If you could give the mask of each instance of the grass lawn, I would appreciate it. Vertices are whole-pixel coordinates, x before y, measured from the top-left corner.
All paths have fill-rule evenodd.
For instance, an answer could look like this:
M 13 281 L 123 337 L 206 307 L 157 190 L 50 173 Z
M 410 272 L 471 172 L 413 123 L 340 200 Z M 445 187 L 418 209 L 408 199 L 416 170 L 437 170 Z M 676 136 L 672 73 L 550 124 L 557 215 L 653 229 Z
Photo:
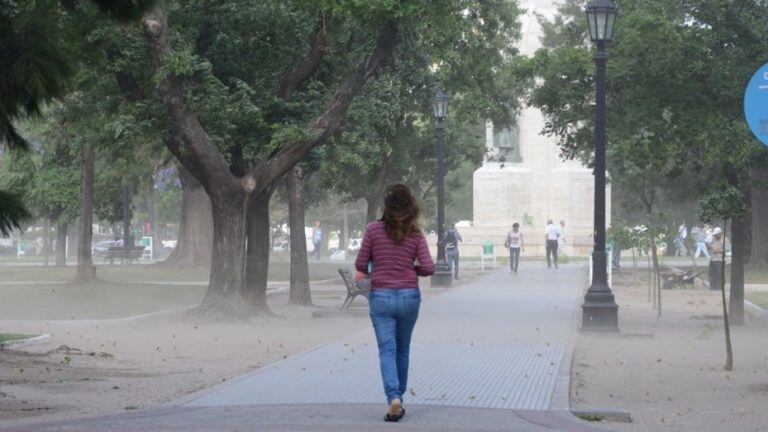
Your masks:
M 181 269 L 156 265 L 102 265 L 97 260 L 97 277 L 102 280 L 119 282 L 124 281 L 140 282 L 144 281 L 161 282 L 198 282 L 207 281 L 209 276 L 209 268 Z M 76 269 L 75 266 L 60 267 L 51 266 L 47 267 L 24 265 L 15 266 L 3 265 L 0 269 L 0 281 L 69 281 L 74 279 Z M 309 262 L 310 280 L 321 280 L 339 277 L 337 268 L 353 268 L 352 263 L 344 262 Z M 269 281 L 288 281 L 290 273 L 290 263 L 284 262 L 274 262 L 270 264 Z
M 99 266 L 97 272 L 98 280 L 88 284 L 73 284 L 76 267 L 9 266 L 0 266 L 0 320 L 41 320 L 100 319 L 119 318 L 160 311 L 195 306 L 201 302 L 207 289 L 208 269 L 177 269 L 151 265 Z M 315 281 L 334 278 L 340 280 L 337 268 L 352 268 L 352 263 L 318 263 L 310 262 L 310 278 Z M 270 281 L 285 281 L 289 280 L 290 266 L 285 262 L 277 262 L 270 265 Z
M 30 285 L 0 284 L 0 319 L 5 321 L 20 320 L 52 320 L 120 318 L 163 310 L 189 307 L 199 304 L 203 298 L 207 286 L 184 285 L 126 284 L 112 282 L 99 281 L 84 285 L 66 284 Z
M 758 269 L 747 269 L 745 276 L 745 282 L 748 284 L 768 284 L 768 268 L 760 268 Z
M 15 340 L 25 339 L 27 338 L 34 337 L 34 335 L 20 334 L 0 333 L 0 343 L 2 343 Z
M 747 301 L 748 300 L 765 309 L 768 309 L 768 292 L 749 292 L 749 290 L 746 294 Z

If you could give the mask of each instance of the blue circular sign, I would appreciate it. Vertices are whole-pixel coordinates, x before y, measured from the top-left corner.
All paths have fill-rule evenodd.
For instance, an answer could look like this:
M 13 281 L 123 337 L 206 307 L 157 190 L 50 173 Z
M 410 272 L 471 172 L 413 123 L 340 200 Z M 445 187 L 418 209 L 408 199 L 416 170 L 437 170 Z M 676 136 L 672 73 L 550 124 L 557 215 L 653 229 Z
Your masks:
M 768 146 L 768 64 L 765 64 L 755 73 L 749 83 L 745 92 L 744 105 L 745 118 L 753 134 L 764 144 Z

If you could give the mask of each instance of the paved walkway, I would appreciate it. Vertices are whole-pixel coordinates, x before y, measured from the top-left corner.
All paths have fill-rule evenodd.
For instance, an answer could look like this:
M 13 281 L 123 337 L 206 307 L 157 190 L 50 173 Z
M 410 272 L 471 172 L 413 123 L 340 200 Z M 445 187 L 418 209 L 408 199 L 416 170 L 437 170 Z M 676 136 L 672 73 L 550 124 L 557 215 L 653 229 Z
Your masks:
M 424 302 L 413 340 L 410 389 L 405 398 L 409 416 L 399 425 L 387 425 L 381 421 L 385 408 L 372 329 L 367 327 L 345 339 L 292 357 L 200 395 L 180 406 L 53 425 L 10 429 L 16 431 L 113 430 L 118 431 L 163 430 L 375 430 L 496 431 L 583 431 L 598 430 L 567 413 L 570 360 L 576 325 L 575 318 L 585 277 L 584 265 L 566 265 L 557 270 L 544 268 L 540 263 L 525 263 L 518 276 L 500 270 Z

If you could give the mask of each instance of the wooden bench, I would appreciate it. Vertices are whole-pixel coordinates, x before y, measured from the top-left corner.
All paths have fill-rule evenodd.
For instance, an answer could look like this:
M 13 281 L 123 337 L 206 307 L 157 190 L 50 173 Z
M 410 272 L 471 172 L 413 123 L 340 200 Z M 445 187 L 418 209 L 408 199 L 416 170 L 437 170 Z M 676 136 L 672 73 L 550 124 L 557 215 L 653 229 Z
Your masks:
M 125 254 L 125 248 L 121 246 L 110 246 L 108 249 L 103 262 L 109 261 L 112 266 L 115 259 L 120 259 L 122 264 L 126 264 L 126 259 L 130 265 L 133 261 L 138 261 L 142 256 L 144 252 L 145 246 L 135 246 L 129 249 L 127 259 Z
M 360 295 L 368 299 L 370 292 L 370 284 L 366 287 L 360 287 L 351 272 L 347 270 L 337 269 L 342 278 L 347 289 L 347 297 L 341 306 L 341 310 L 349 308 L 354 298 Z

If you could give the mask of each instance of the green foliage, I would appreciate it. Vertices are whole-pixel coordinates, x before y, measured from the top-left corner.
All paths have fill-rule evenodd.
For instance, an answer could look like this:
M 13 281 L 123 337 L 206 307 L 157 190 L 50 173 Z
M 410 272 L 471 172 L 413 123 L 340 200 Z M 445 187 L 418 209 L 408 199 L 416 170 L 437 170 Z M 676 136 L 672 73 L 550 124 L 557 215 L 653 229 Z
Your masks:
M 174 224 L 178 223 L 181 217 L 181 209 L 182 191 L 179 187 L 169 186 L 164 189 L 165 190 L 156 191 L 156 205 L 157 223 Z
M 446 120 L 446 167 L 449 172 L 461 168 L 464 174 L 482 161 L 484 150 L 484 126 L 486 118 L 492 118 L 499 126 L 511 123 L 525 84 L 513 70 L 522 66 L 514 44 L 519 36 L 518 17 L 520 10 L 515 2 L 489 2 L 469 1 L 462 4 L 463 9 L 447 2 L 438 2 L 428 20 L 414 12 L 422 20 L 416 23 L 406 19 L 401 34 L 402 43 L 398 48 L 395 64 L 360 94 L 350 108 L 343 132 L 334 138 L 330 146 L 321 150 L 323 183 L 350 202 L 363 198 L 379 203 L 382 186 L 395 181 L 406 182 L 423 199 L 430 199 L 434 194 L 436 143 L 432 106 L 437 87 L 443 87 L 450 95 L 449 116 Z M 466 211 L 447 215 L 451 219 L 466 218 Z M 449 178 L 449 190 L 458 185 L 456 178 Z M 461 202 L 466 203 L 468 198 L 462 195 Z
M 768 152 L 751 137 L 743 121 L 742 102 L 744 87 L 754 69 L 768 57 L 768 24 L 763 3 L 755 0 L 734 3 L 726 0 L 711 1 L 617 0 L 621 13 L 616 23 L 614 40 L 609 45 L 607 111 L 608 136 L 607 165 L 616 195 L 622 201 L 616 209 L 623 209 L 627 214 L 642 213 L 649 224 L 664 223 L 655 214 L 656 209 L 667 206 L 688 211 L 691 218 L 694 208 L 685 204 L 726 181 L 734 186 L 744 181 L 749 168 L 756 165 Z M 593 120 L 594 68 L 590 53 L 594 49 L 589 41 L 583 10 L 586 1 L 568 0 L 561 6 L 559 15 L 552 21 L 544 20 L 545 46 L 531 61 L 530 72 L 539 79 L 530 97 L 532 104 L 542 109 L 546 117 L 545 133 L 557 136 L 564 158 L 578 158 L 591 166 L 593 155 Z
M 27 115 L 38 114 L 43 104 L 64 93 L 66 86 L 66 79 L 72 75 L 73 69 L 70 62 L 72 50 L 68 44 L 69 35 L 64 25 L 65 18 L 55 0 L 24 1 L 0 0 L 0 96 L 0 141 L 5 141 L 8 145 L 19 148 L 27 148 L 28 144 L 15 128 L 13 122 Z
M 11 232 L 14 228 L 19 228 L 22 221 L 31 217 L 31 216 L 24 206 L 20 195 L 0 190 L 0 233 L 4 236 L 9 236 Z
M 700 207 L 698 213 L 700 219 L 709 223 L 741 217 L 746 214 L 746 207 L 743 199 L 743 195 L 737 188 L 723 184 L 722 188 L 718 189 L 707 195 L 700 201 Z
M 140 18 L 142 14 L 156 4 L 156 0 L 90 0 L 96 4 L 101 11 L 114 18 L 123 21 L 134 20 Z

